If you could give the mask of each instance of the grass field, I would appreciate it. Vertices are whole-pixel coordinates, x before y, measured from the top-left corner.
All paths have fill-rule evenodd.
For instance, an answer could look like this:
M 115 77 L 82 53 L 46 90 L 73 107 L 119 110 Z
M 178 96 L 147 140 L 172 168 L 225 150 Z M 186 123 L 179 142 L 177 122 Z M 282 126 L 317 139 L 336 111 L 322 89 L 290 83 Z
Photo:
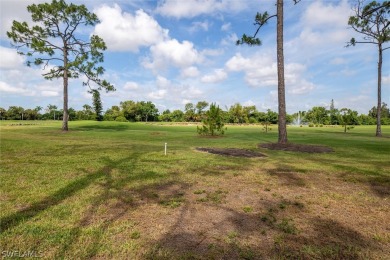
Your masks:
M 269 150 L 257 147 L 259 143 L 275 142 L 277 138 L 276 126 L 268 133 L 263 133 L 260 126 L 229 126 L 225 136 L 220 138 L 197 137 L 195 126 L 160 124 L 156 123 L 70 122 L 70 130 L 67 134 L 60 131 L 61 122 L 34 121 L 19 125 L 4 121 L 0 123 L 1 137 L 1 162 L 0 185 L 1 219 L 0 250 L 3 257 L 15 257 L 29 254 L 50 259 L 56 258 L 77 259 L 93 258 L 114 259 L 357 259 L 384 259 L 390 255 L 390 126 L 383 126 L 384 138 L 374 138 L 375 126 L 358 126 L 344 135 L 342 127 L 288 127 L 289 140 L 294 143 L 327 145 L 335 150 L 331 153 L 315 154 Z M 240 148 L 259 151 L 267 156 L 262 158 L 243 158 L 222 156 L 196 151 L 196 147 Z M 164 155 L 164 143 L 168 143 L 167 156 Z

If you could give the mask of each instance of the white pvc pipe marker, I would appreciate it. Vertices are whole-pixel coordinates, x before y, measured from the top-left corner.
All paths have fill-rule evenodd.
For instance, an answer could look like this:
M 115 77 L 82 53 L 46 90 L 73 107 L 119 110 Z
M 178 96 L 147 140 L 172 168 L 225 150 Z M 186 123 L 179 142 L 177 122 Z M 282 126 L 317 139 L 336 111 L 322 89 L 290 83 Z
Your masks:
M 163 154 L 167 155 L 167 143 L 165 143 L 165 153 Z

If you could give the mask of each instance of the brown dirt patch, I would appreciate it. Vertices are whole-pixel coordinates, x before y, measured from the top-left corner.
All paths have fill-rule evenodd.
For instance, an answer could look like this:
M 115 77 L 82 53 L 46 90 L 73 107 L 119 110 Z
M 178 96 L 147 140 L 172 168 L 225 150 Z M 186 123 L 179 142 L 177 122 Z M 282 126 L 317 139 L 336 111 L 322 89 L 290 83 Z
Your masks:
M 293 151 L 296 152 L 317 153 L 327 153 L 335 151 L 331 148 L 326 146 L 312 145 L 301 144 L 289 143 L 285 144 L 273 143 L 267 143 L 263 144 L 259 144 L 259 148 L 265 148 L 273 150 Z
M 259 152 L 249 150 L 233 148 L 201 148 L 197 147 L 196 150 L 210 153 L 215 154 L 227 156 L 240 157 L 254 158 L 255 157 L 265 157 L 267 156 Z

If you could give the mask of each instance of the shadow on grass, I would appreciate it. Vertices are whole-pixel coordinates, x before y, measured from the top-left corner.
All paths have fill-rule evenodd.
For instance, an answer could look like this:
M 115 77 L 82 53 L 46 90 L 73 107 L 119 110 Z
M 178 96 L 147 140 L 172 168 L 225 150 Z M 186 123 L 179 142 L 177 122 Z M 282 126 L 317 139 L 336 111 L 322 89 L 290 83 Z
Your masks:
M 382 168 L 386 167 L 385 162 L 379 163 L 380 162 L 363 161 L 366 167 L 358 167 L 351 165 L 345 165 L 341 164 L 339 160 L 332 160 L 326 159 L 321 162 L 327 165 L 331 165 L 334 169 L 338 171 L 338 175 L 343 181 L 355 183 L 360 183 L 369 185 L 374 194 L 380 197 L 390 197 L 390 174 L 381 173 L 386 171 Z
M 273 169 L 268 170 L 267 172 L 272 176 L 277 176 L 280 181 L 285 185 L 292 185 L 300 187 L 306 187 L 306 181 L 298 175 L 301 174 L 302 170 L 300 170 L 294 167 L 286 165 L 281 165 Z
M 150 243 L 154 245 L 143 255 L 143 259 L 358 259 L 367 257 L 367 251 L 377 249 L 376 245 L 356 231 L 336 221 L 319 217 L 306 217 L 307 223 L 307 230 L 302 231 L 294 225 L 294 218 L 302 218 L 308 212 L 299 212 L 304 209 L 294 204 L 289 205 L 291 211 L 282 212 L 278 203 L 267 201 L 260 202 L 267 212 L 249 214 L 222 204 L 207 204 L 200 214 L 198 208 L 188 203 L 182 206 L 175 222 L 164 236 Z
M 132 125 L 130 124 L 132 123 L 119 123 L 121 124 L 116 123 L 111 125 L 109 124 L 102 123 L 102 124 L 97 123 L 92 125 L 87 125 L 72 127 L 72 130 L 75 131 L 91 131 L 102 130 L 117 131 L 121 131 L 130 130 Z
M 76 179 L 54 193 L 48 196 L 40 201 L 33 203 L 26 208 L 12 214 L 5 216 L 0 219 L 0 231 L 3 232 L 15 227 L 21 223 L 30 219 L 49 208 L 59 204 L 66 199 L 72 196 L 78 192 L 86 188 L 97 180 L 104 176 L 109 176 L 112 169 L 116 167 L 122 163 L 130 161 L 135 160 L 134 155 L 131 157 L 127 157 L 116 161 L 112 161 L 106 158 L 107 165 L 93 173 L 89 173 L 85 170 L 86 175 L 82 178 Z
M 100 171 L 95 173 L 87 175 L 70 183 L 64 187 L 40 201 L 34 203 L 28 207 L 10 215 L 0 218 L 0 231 L 4 232 L 18 225 L 22 222 L 34 217 L 41 212 L 60 203 L 67 198 L 72 196 L 79 191 L 87 187 L 96 180 L 104 176 L 104 171 Z
M 306 234 L 299 234 L 295 236 L 290 235 L 281 238 L 275 245 L 274 250 L 274 254 L 277 258 L 288 259 L 365 259 L 370 258 L 369 251 L 361 252 L 364 250 L 373 250 L 378 247 L 370 240 L 364 237 L 356 231 L 332 219 L 326 219 L 319 217 L 315 217 L 308 220 L 311 227 Z
M 175 198 L 182 195 L 182 191 L 186 189 L 186 184 L 170 181 L 164 183 L 158 182 L 131 189 L 125 186 L 135 181 L 157 180 L 163 178 L 158 173 L 151 171 L 139 174 L 129 173 L 128 172 L 119 177 L 113 177 L 113 169 L 120 169 L 122 161 L 113 161 L 108 158 L 101 158 L 109 166 L 104 167 L 104 176 L 103 183 L 100 183 L 102 190 L 100 194 L 94 197 L 89 207 L 81 218 L 70 232 L 70 236 L 65 242 L 61 244 L 61 248 L 56 252 L 56 258 L 65 258 L 72 257 L 69 253 L 74 246 L 78 245 L 78 242 L 82 243 L 85 230 L 91 228 L 97 231 L 92 234 L 88 234 L 88 243 L 83 245 L 82 254 L 77 256 L 88 258 L 95 257 L 104 245 L 102 242 L 110 227 L 116 224 L 115 222 L 125 217 L 131 211 L 137 210 L 141 206 L 150 203 L 161 204 L 175 202 Z M 136 164 L 137 158 L 132 157 L 133 170 L 136 170 Z M 101 207 L 106 209 L 104 214 L 98 213 Z

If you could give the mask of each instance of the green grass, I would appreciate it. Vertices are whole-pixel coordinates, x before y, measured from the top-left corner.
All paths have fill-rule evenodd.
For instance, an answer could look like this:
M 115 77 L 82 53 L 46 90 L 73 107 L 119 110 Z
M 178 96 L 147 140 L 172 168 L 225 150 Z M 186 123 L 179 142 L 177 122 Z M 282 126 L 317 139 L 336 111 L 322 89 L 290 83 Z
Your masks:
M 229 230 L 236 230 L 240 235 L 235 253 L 224 242 L 225 232 L 218 235 L 201 235 L 192 242 L 198 246 L 215 245 L 206 255 L 198 255 L 203 250 L 179 253 L 163 243 L 168 240 L 176 241 L 167 230 L 172 227 L 184 225 L 183 219 L 200 230 L 204 224 L 189 221 L 193 208 L 204 207 L 206 214 L 215 210 L 224 210 L 226 216 L 251 221 L 261 227 L 256 231 L 259 236 L 279 237 L 278 247 L 299 252 L 293 256 L 305 258 L 381 256 L 387 252 L 382 250 L 390 243 L 385 229 L 380 227 L 370 227 L 360 235 L 369 237 L 375 245 L 370 249 L 353 241 L 349 244 L 341 244 L 338 249 L 329 250 L 338 238 L 329 235 L 328 241 L 311 244 L 305 240 L 305 228 L 308 224 L 316 226 L 314 209 L 329 210 L 346 201 L 351 208 L 378 206 L 375 210 L 384 217 L 388 216 L 390 180 L 390 126 L 382 126 L 383 138 L 374 138 L 375 126 L 358 126 L 344 135 L 342 127 L 288 127 L 289 142 L 324 145 L 334 148 L 334 152 L 326 154 L 311 154 L 260 149 L 267 157 L 259 159 L 226 157 L 195 151 L 196 147 L 238 148 L 258 150 L 258 143 L 273 142 L 277 141 L 277 128 L 265 134 L 259 126 L 229 126 L 225 136 L 218 138 L 198 137 L 195 126 L 152 123 L 128 123 L 83 121 L 69 123 L 70 130 L 67 134 L 60 131 L 61 122 L 46 121 L 22 122 L 27 125 L 13 125 L 8 121 L 1 121 L 0 126 L 1 143 L 0 194 L 1 222 L 0 251 L 15 250 L 40 252 L 44 258 L 89 258 L 93 257 L 112 258 L 185 258 L 185 254 L 202 258 L 236 257 L 256 259 L 257 249 L 250 246 L 255 239 L 250 230 L 242 224 Z M 330 181 L 341 187 L 362 188 L 361 193 L 343 194 L 343 190 L 321 189 Z M 256 203 L 245 201 L 237 195 L 243 192 L 254 194 L 244 198 L 254 199 Z M 274 258 L 285 258 L 280 253 L 270 251 L 264 256 Z M 222 228 L 224 222 L 211 215 L 211 220 L 204 223 L 218 222 Z M 154 233 L 156 220 L 160 225 L 161 233 Z M 302 236 L 301 240 L 287 240 L 289 236 Z M 360 232 L 360 226 L 352 226 L 353 232 Z M 304 247 L 294 247 L 295 241 L 300 241 Z M 228 180 L 233 180 L 236 185 L 226 186 Z M 168 147 L 166 157 L 163 150 L 166 142 Z M 271 208 L 276 208 L 278 212 L 267 212 Z M 331 219 L 337 212 L 327 215 Z M 246 254 L 239 248 L 247 248 Z M 320 194 L 310 198 L 309 194 Z

